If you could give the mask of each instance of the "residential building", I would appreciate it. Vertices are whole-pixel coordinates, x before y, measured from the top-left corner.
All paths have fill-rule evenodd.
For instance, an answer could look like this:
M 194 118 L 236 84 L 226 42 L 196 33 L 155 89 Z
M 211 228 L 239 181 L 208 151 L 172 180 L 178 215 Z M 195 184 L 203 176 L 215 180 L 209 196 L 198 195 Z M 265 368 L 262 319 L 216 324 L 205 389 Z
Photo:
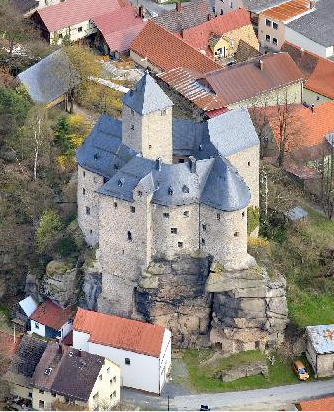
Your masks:
M 334 370 L 333 366 L 334 362 L 334 324 L 324 325 L 310 326 L 306 327 L 306 356 L 312 367 L 317 378 L 331 377 L 334 376 Z
M 136 63 L 145 68 L 148 68 L 155 72 L 165 71 L 180 67 L 185 67 L 202 74 L 220 68 L 221 66 L 208 57 L 186 43 L 175 34 L 167 30 L 150 19 L 131 45 L 130 56 Z
M 19 12 L 23 14 L 26 18 L 30 16 L 38 9 L 49 6 L 53 4 L 56 4 L 63 0 L 13 0 L 13 4 L 15 5 Z
M 312 11 L 293 21 L 287 24 L 285 28 L 285 39 L 286 41 L 315 54 L 323 58 L 334 59 L 334 43 L 333 20 L 334 4 L 332 0 L 318 0 L 315 4 L 315 6 Z
M 30 296 L 29 296 L 19 302 L 16 306 L 16 310 L 15 317 L 12 321 L 14 324 L 17 331 L 20 331 L 24 333 L 29 329 L 30 329 L 30 315 L 37 309 L 38 305 L 38 303 Z
M 131 4 L 123 8 L 101 16 L 95 17 L 93 21 L 98 30 L 97 38 L 99 38 L 98 42 L 100 43 L 99 48 L 103 53 L 109 55 L 113 58 L 118 58 L 120 54 L 124 54 L 129 52 L 131 43 L 135 39 L 146 23 L 143 19 L 142 11 L 143 7 L 139 8 L 139 13 Z
M 301 401 L 295 404 L 297 410 L 302 411 L 334 411 L 334 397 L 332 396 L 327 396 L 329 397 L 316 398 L 316 399 Z
M 69 101 L 69 91 L 79 84 L 79 79 L 68 58 L 63 50 L 59 49 L 54 52 L 19 74 L 17 78 L 18 83 L 23 84 L 27 90 L 31 100 L 38 104 L 42 104 L 49 108 L 60 104 L 67 108 Z
M 70 333 L 72 329 L 72 325 L 71 316 L 72 308 L 70 307 L 64 309 L 57 304 L 53 302 L 48 298 L 46 301 L 39 305 L 35 311 L 30 315 L 31 328 L 31 332 L 35 333 L 43 337 L 52 338 L 58 338 L 63 339 Z
M 11 392 L 15 396 L 28 400 L 32 400 L 32 392 L 31 379 L 38 364 L 46 348 L 47 344 L 46 342 L 30 335 L 24 335 L 21 340 L 12 361 L 8 371 L 4 374 L 4 379 L 9 383 Z
M 285 42 L 282 47 L 282 52 L 288 52 L 303 74 L 305 81 L 303 85 L 303 103 L 309 106 L 315 105 L 315 107 L 334 100 L 334 62 L 309 52 L 287 42 Z
M 32 15 L 32 18 L 42 32 L 43 37 L 51 44 L 61 44 L 65 38 L 72 42 L 78 42 L 96 33 L 97 29 L 93 22 L 94 18 L 113 12 L 127 6 L 126 0 L 99 0 L 98 4 L 93 0 L 68 0 L 50 6 L 37 11 Z
M 302 74 L 288 53 L 276 53 L 278 54 L 267 55 L 207 73 L 203 76 L 183 68 L 174 69 L 157 76 L 170 87 L 171 97 L 176 92 L 199 107 L 210 116 L 218 110 L 223 108 L 231 110 L 240 107 L 261 107 L 274 106 L 285 103 L 292 104 L 298 104 L 302 103 L 303 78 Z
M 73 410 L 104 410 L 113 408 L 120 402 L 120 367 L 108 359 L 79 350 L 63 346 L 56 342 L 49 342 L 35 370 L 31 380 L 32 390 L 32 406 L 34 410 Z
M 231 62 L 237 61 L 236 53 L 239 57 L 239 62 L 259 54 L 259 47 L 257 38 L 250 20 L 249 13 L 244 9 L 240 9 L 228 14 L 212 18 L 198 25 L 188 29 L 183 29 L 178 35 L 181 39 L 210 58 L 223 64 Z M 249 50 L 247 54 L 246 50 L 247 46 Z M 243 52 L 240 52 L 241 47 Z
M 258 36 L 259 42 L 262 47 L 270 50 L 279 51 L 281 48 L 285 40 L 285 29 L 287 24 L 296 20 L 303 16 L 313 12 L 315 9 L 315 2 L 308 0 L 291 0 L 265 10 L 259 14 L 258 23 Z
M 160 394 L 165 383 L 171 366 L 171 332 L 163 327 L 142 322 L 86 310 L 79 307 L 74 321 L 73 334 L 73 347 L 91 353 L 105 357 L 120 365 L 122 386 L 143 390 L 149 392 Z

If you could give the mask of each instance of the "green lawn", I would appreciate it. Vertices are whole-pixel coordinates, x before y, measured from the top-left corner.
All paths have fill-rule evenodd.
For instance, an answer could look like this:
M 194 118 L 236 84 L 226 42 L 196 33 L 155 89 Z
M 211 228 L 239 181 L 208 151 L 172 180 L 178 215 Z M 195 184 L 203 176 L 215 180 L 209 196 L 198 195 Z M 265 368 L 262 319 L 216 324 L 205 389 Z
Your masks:
M 215 392 L 234 391 L 261 388 L 266 388 L 274 386 L 298 383 L 299 381 L 292 371 L 291 360 L 283 359 L 279 359 L 277 354 L 275 357 L 275 361 L 273 366 L 267 361 L 269 368 L 269 380 L 260 375 L 242 378 L 232 382 L 223 382 L 219 379 L 212 376 L 215 372 L 230 368 L 235 365 L 254 361 L 265 360 L 264 355 L 259 351 L 249 351 L 233 355 L 220 361 L 213 367 L 203 366 L 202 362 L 211 357 L 214 352 L 213 350 L 186 350 L 182 351 L 183 354 L 182 359 L 186 366 L 189 374 L 189 386 L 197 392 Z M 303 359 L 303 361 L 310 371 L 307 361 Z M 309 380 L 315 380 L 312 376 Z

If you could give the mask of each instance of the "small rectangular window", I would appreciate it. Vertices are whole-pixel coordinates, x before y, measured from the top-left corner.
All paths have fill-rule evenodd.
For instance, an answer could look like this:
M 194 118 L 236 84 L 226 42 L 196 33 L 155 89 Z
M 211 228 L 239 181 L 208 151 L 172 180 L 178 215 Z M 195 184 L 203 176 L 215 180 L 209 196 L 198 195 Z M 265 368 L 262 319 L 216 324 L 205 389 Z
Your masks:
M 58 36 L 61 40 L 63 38 L 63 34 L 61 33 L 60 32 Z
M 190 215 L 189 211 L 184 211 L 183 216 L 185 217 L 189 217 Z
M 99 379 L 101 382 L 102 378 L 102 375 L 99 375 Z
M 41 390 L 40 388 L 39 392 L 40 394 L 44 394 L 44 390 Z
M 217 213 L 217 220 L 220 220 L 221 216 L 221 214 L 219 213 Z
M 44 409 L 44 401 L 43 400 L 39 400 L 39 407 L 40 409 Z
M 107 373 L 110 373 L 110 367 L 107 368 Z
M 246 217 L 245 216 L 245 212 L 242 212 L 242 218 Z
M 86 192 L 84 187 L 82 190 L 83 195 L 85 195 Z
M 239 236 L 239 232 L 234 232 L 234 236 L 237 237 Z
M 134 206 L 130 206 L 130 209 L 131 213 L 135 213 L 135 207 Z
M 231 0 L 230 4 L 230 8 L 233 9 L 233 2 Z
M 266 25 L 267 27 L 271 27 L 271 22 L 272 24 L 271 20 L 267 19 L 266 19 Z
M 205 245 L 205 239 L 203 237 L 201 240 L 202 245 Z
M 32 392 L 29 392 L 28 397 L 31 398 L 32 398 Z
M 278 24 L 275 22 L 273 22 L 273 28 L 276 30 L 278 30 Z
M 39 324 L 35 322 L 35 328 L 38 329 L 39 329 Z
M 251 164 L 251 162 L 249 161 L 247 163 L 249 167 Z
M 140 198 L 143 194 L 143 192 L 142 191 L 138 191 L 137 193 Z
M 128 241 L 132 241 L 132 234 L 129 230 L 127 233 L 127 239 Z
M 181 157 L 178 161 L 178 163 L 184 163 L 184 159 L 182 158 Z
M 135 125 L 131 124 L 131 130 L 134 130 L 134 126 Z
M 202 224 L 202 227 L 203 231 L 206 231 L 206 224 Z
M 78 32 L 82 32 L 83 28 L 82 27 L 78 27 Z
M 90 207 L 86 207 L 86 215 L 90 215 L 91 212 Z
M 177 228 L 171 228 L 171 234 L 177 234 Z
M 149 149 L 152 149 L 152 145 L 150 143 L 148 146 Z
M 114 208 L 117 208 L 118 204 L 117 206 L 117 202 L 114 202 Z
M 130 365 L 130 358 L 125 358 L 125 363 L 126 365 Z
M 165 116 L 166 114 L 166 109 L 162 109 L 164 110 L 161 110 L 161 116 Z
M 273 41 L 272 39 L 273 44 L 277 46 L 278 42 L 277 38 L 273 38 Z
M 116 397 L 116 391 L 114 391 L 112 395 L 114 396 L 112 397 Z
M 165 218 L 169 218 L 170 214 L 169 216 L 169 213 L 163 213 L 163 217 Z
M 113 382 L 116 383 L 116 376 L 113 377 Z
M 178 242 L 178 248 L 183 248 L 183 242 Z
M 84 178 L 86 174 L 84 170 L 83 173 Z
M 266 37 L 266 41 L 269 42 L 270 42 L 271 38 L 270 35 L 267 34 Z

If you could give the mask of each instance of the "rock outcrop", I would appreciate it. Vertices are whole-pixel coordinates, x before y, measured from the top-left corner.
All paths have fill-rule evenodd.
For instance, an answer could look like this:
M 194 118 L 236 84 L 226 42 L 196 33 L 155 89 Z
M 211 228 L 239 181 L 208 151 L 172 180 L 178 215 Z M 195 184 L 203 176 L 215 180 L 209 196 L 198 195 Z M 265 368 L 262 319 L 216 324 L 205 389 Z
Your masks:
M 90 261 L 86 261 L 81 269 L 83 279 L 82 292 L 81 298 L 79 302 L 80 307 L 91 310 L 98 310 L 98 299 L 101 294 L 102 290 L 102 271 L 100 266 L 98 260 L 94 260 Z
M 237 365 L 233 368 L 224 371 L 219 374 L 218 378 L 222 379 L 223 382 L 230 382 L 244 377 L 253 376 L 261 374 L 266 378 L 269 378 L 269 373 L 268 366 L 265 361 L 261 362 L 262 361 L 253 362 L 248 364 Z

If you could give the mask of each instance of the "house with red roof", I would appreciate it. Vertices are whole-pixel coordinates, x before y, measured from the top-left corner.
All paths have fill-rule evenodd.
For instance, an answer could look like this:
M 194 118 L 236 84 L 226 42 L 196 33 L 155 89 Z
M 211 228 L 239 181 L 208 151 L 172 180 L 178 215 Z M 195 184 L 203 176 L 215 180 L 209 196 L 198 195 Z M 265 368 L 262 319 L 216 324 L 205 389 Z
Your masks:
M 87 310 L 79 308 L 76 314 L 73 325 L 73 347 L 94 354 L 107 358 L 121 367 L 122 386 L 159 394 L 165 384 L 171 365 L 171 332 L 164 327 L 143 322 Z
M 46 301 L 40 304 L 37 308 L 30 316 L 30 328 L 31 332 L 35 333 L 41 336 L 49 338 L 59 338 L 62 340 L 70 333 L 72 329 L 72 325 L 71 316 L 72 308 L 70 307 L 64 309 L 60 306 L 49 299 L 46 300 Z
M 61 44 L 65 38 L 72 42 L 77 42 L 96 33 L 97 29 L 93 21 L 100 16 L 106 15 L 125 7 L 129 4 L 124 0 L 68 0 L 36 11 L 32 16 L 32 18 L 41 31 L 44 38 L 51 44 Z

